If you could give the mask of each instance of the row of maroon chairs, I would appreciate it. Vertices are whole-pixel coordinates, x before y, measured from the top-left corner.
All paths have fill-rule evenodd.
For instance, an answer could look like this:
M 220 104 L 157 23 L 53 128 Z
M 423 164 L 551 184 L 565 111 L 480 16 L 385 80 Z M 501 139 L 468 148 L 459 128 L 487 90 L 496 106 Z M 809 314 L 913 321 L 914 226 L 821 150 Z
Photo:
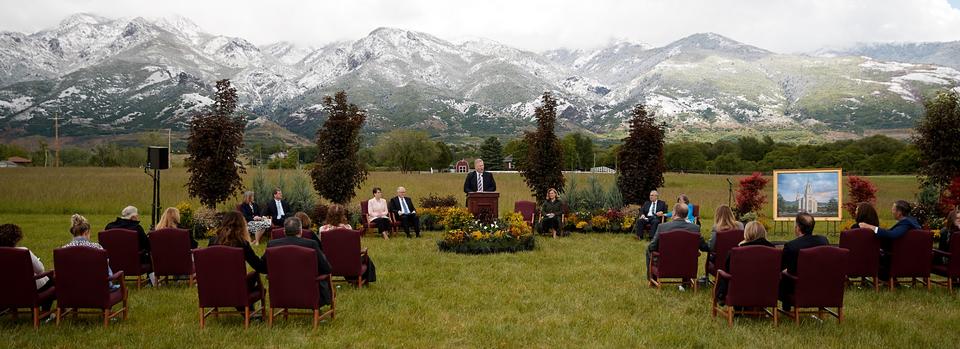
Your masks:
M 157 286 L 176 277 L 186 276 L 188 285 L 192 286 L 195 273 L 190 253 L 191 246 L 190 233 L 187 229 L 174 229 L 170 228 L 153 231 L 148 235 L 151 245 L 151 263 L 142 263 L 139 253 L 140 249 L 136 231 L 121 229 L 109 229 L 98 233 L 98 241 L 108 252 L 110 265 L 113 270 L 125 271 L 126 278 L 134 278 L 138 289 L 142 287 L 146 275 L 153 272 L 158 282 Z

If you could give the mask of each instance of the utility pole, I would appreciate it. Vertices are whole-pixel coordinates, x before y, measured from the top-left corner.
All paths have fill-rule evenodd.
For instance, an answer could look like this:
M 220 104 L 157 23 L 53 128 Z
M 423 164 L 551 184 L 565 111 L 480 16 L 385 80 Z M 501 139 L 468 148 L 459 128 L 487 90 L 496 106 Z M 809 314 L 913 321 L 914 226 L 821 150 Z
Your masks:
M 55 154 L 54 167 L 59 167 L 60 163 L 59 152 L 60 152 L 59 129 L 59 121 L 60 119 L 58 111 L 53 118 L 54 122 L 55 140 L 55 145 L 54 143 L 55 150 Z

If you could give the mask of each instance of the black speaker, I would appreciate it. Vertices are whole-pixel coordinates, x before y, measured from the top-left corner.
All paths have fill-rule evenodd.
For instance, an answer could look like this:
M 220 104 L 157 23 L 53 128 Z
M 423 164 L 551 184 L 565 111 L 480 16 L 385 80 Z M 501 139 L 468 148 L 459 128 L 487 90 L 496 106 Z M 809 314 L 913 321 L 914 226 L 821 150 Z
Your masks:
M 160 147 L 150 146 L 147 151 L 148 151 L 147 158 L 148 156 L 147 168 L 152 169 L 156 169 L 160 170 L 169 168 L 169 149 L 166 147 Z

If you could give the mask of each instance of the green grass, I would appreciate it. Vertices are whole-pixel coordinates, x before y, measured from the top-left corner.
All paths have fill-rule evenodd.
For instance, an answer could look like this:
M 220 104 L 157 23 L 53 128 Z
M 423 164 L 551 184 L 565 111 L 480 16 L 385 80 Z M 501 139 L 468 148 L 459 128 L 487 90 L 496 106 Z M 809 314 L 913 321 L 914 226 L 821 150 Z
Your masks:
M 27 320 L 0 319 L 1 347 L 201 347 L 224 346 L 255 347 L 568 347 L 868 347 L 952 347 L 960 338 L 956 331 L 960 323 L 956 296 L 939 287 L 930 292 L 910 288 L 890 292 L 850 289 L 846 294 L 845 324 L 807 319 L 799 326 L 786 323 L 775 329 L 769 320 L 739 319 L 733 328 L 709 316 L 709 292 L 679 292 L 675 287 L 655 290 L 644 284 L 644 244 L 627 235 L 579 234 L 560 240 L 538 238 L 538 250 L 522 253 L 479 256 L 458 255 L 436 251 L 437 232 L 429 232 L 422 239 L 363 239 L 379 269 L 378 282 L 360 291 L 345 285 L 338 290 L 338 317 L 313 331 L 308 320 L 301 317 L 278 321 L 273 329 L 258 321 L 246 332 L 237 316 L 208 321 L 208 329 L 198 329 L 196 289 L 179 286 L 130 291 L 130 317 L 104 330 L 94 318 L 69 319 L 58 328 L 48 323 L 35 332 Z M 68 241 L 68 213 L 77 208 L 97 227 L 104 226 L 125 203 L 149 203 L 149 182 L 134 170 L 80 169 L 61 170 L 72 175 L 57 175 L 53 170 L 25 169 L 30 172 L 0 171 L 0 190 L 7 198 L 0 203 L 0 222 L 21 224 L 27 236 L 22 244 L 32 249 L 51 269 L 53 249 Z M 710 207 L 727 200 L 724 176 L 668 175 L 664 196 L 671 197 L 682 191 Z M 387 187 L 403 182 L 414 196 L 429 191 L 455 193 L 462 183 L 462 176 L 401 175 L 393 173 L 373 173 L 365 188 L 374 184 Z M 915 180 L 910 177 L 872 177 L 880 188 L 881 206 L 914 192 Z M 526 195 L 517 176 L 497 175 L 505 201 Z M 177 183 L 168 183 L 165 202 L 185 198 Z M 779 231 L 770 238 L 785 241 L 791 234 Z M 165 178 L 186 178 L 174 170 Z

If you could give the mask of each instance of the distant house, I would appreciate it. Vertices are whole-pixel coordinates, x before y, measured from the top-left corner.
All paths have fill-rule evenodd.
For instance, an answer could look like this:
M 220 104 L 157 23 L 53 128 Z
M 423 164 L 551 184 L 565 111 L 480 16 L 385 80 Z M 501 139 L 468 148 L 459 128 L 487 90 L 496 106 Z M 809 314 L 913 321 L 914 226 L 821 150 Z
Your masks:
M 469 164 L 465 159 L 461 159 L 455 164 L 454 168 L 454 172 L 457 173 L 464 173 L 469 172 Z
M 16 163 L 9 161 L 7 161 L 3 160 L 5 161 L 0 161 L 0 168 L 10 168 L 19 167 Z
M 280 159 L 285 159 L 287 158 L 287 154 L 284 150 L 280 152 L 269 155 L 269 160 Z
M 514 170 L 514 160 L 512 155 L 509 155 L 503 158 L 503 164 L 502 168 L 505 170 Z
M 33 162 L 29 159 L 28 159 L 22 157 L 15 156 L 7 158 L 7 161 L 14 163 L 20 166 L 23 166 L 31 164 Z
M 598 167 L 593 167 L 590 172 L 595 173 L 613 173 L 617 172 L 615 170 L 605 166 L 602 166 Z

